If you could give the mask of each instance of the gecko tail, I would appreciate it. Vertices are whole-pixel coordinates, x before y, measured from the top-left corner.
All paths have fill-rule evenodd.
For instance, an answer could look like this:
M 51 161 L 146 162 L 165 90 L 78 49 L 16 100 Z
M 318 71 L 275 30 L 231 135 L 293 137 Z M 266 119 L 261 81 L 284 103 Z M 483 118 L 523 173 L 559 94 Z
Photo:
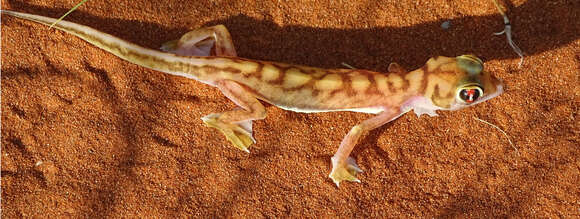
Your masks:
M 76 36 L 84 40 L 93 45 L 113 54 L 118 57 L 125 60 L 138 65 L 155 70 L 165 72 L 170 74 L 192 78 L 197 78 L 197 75 L 193 75 L 188 69 L 192 66 L 201 66 L 205 64 L 203 60 L 195 57 L 185 57 L 166 52 L 156 50 L 143 47 L 121 39 L 110 34 L 104 33 L 90 27 L 62 20 L 57 22 L 57 19 L 31 14 L 4 10 L 0 10 L 1 14 L 20 18 L 49 26 L 53 24 L 55 28 Z

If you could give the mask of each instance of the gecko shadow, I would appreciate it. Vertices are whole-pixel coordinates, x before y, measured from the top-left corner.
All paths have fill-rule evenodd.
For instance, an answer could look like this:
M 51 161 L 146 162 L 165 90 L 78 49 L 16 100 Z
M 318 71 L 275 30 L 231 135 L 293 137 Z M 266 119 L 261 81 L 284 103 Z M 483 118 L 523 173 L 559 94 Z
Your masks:
M 405 27 L 377 27 L 362 29 L 319 28 L 293 25 L 281 27 L 271 21 L 260 21 L 245 15 L 239 15 L 207 23 L 207 25 L 225 24 L 232 34 L 236 47 L 240 52 L 241 56 L 258 59 L 278 60 L 293 63 L 324 67 L 338 67 L 342 61 L 358 67 L 374 70 L 385 71 L 391 61 L 399 62 L 405 66 L 415 68 L 419 67 L 430 57 L 438 55 L 451 56 L 472 53 L 486 60 L 507 59 L 515 59 L 519 58 L 506 43 L 505 35 L 493 37 L 493 33 L 503 30 L 502 17 L 498 14 L 483 16 L 468 16 L 452 19 L 441 19 Z M 508 6 L 515 41 L 527 56 L 559 48 L 580 38 L 580 19 L 569 7 L 580 8 L 580 2 L 575 2 L 571 5 L 562 4 L 558 5 L 539 0 L 529 0 L 518 7 Z M 446 21 L 450 21 L 453 26 L 445 31 L 439 26 Z M 253 48 L 263 48 L 258 51 Z
M 230 30 L 236 47 L 241 57 L 323 67 L 339 67 L 342 61 L 358 67 L 372 70 L 385 71 L 390 61 L 398 62 L 410 68 L 420 67 L 429 57 L 438 55 L 453 56 L 468 53 L 472 53 L 486 60 L 519 58 L 506 43 L 505 36 L 492 36 L 503 29 L 502 17 L 498 14 L 479 16 L 467 16 L 451 19 L 441 19 L 405 27 L 377 27 L 362 29 L 319 28 L 296 25 L 281 26 L 269 20 L 259 20 L 240 14 L 225 19 L 208 22 L 204 26 L 223 24 Z M 532 55 L 562 47 L 580 38 L 580 20 L 571 8 L 580 8 L 580 2 L 574 1 L 570 4 L 556 4 L 540 0 L 529 0 L 519 6 L 508 5 L 508 13 L 513 27 L 514 39 L 526 55 Z M 90 26 L 146 47 L 157 48 L 164 42 L 177 38 L 191 29 L 168 27 L 156 23 L 97 17 L 81 11 L 76 11 L 68 16 L 67 20 Z M 18 1 L 8 0 L 9 4 L 14 8 L 51 17 L 58 17 L 69 9 L 63 8 L 45 8 Z M 450 21 L 452 25 L 447 31 L 439 26 L 446 21 Z
M 505 36 L 493 36 L 492 33 L 502 30 L 501 16 L 497 15 L 469 16 L 449 20 L 453 24 L 449 30 L 441 29 L 440 24 L 446 20 L 439 20 L 406 27 L 378 27 L 366 29 L 351 29 L 319 28 L 294 25 L 280 26 L 271 21 L 258 20 L 245 15 L 237 15 L 221 20 L 209 22 L 204 25 L 226 24 L 231 33 L 238 52 L 242 57 L 293 63 L 323 67 L 339 67 L 339 63 L 346 62 L 354 66 L 367 68 L 384 72 L 391 61 L 396 61 L 412 69 L 423 64 L 428 57 L 436 55 L 444 55 L 451 56 L 466 53 L 473 53 L 487 60 L 500 59 L 511 59 L 519 57 L 506 45 Z M 562 47 L 580 38 L 580 19 L 568 8 L 580 8 L 580 2 L 574 2 L 570 5 L 559 5 L 539 0 L 530 0 L 517 7 L 509 6 L 509 15 L 514 27 L 515 41 L 528 56 Z M 191 29 L 169 27 L 154 23 L 98 17 L 77 10 L 66 19 L 86 25 L 147 47 L 156 48 L 163 42 L 177 38 Z M 40 7 L 17 1 L 8 1 L 13 8 L 33 13 L 57 18 L 69 9 L 65 8 L 55 9 Z M 133 141 L 135 133 L 125 133 L 128 141 Z M 370 139 L 364 139 L 365 145 L 370 141 L 376 142 L 377 135 L 373 135 Z M 239 192 L 246 193 L 251 192 L 239 187 L 232 194 Z M 467 196 L 458 198 L 459 203 L 472 199 Z M 387 125 L 377 132 L 381 133 L 388 129 Z M 247 172 L 242 178 L 252 174 Z M 227 205 L 236 204 L 232 201 Z M 128 162 L 128 166 L 135 165 Z M 110 200 L 106 203 L 112 204 Z

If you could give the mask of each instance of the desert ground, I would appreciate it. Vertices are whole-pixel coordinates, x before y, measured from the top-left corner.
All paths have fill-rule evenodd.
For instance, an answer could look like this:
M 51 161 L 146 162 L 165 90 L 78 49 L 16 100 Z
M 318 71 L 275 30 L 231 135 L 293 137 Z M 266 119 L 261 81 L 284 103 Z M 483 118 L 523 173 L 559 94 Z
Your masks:
M 503 20 L 492 1 L 407 0 L 395 1 L 161 1 L 109 1 L 91 0 L 64 19 L 85 25 L 149 48 L 155 48 L 195 28 L 223 24 L 230 30 L 239 57 L 329 68 L 342 68 L 343 62 L 358 68 L 385 72 L 392 61 L 408 69 L 420 68 L 430 57 L 475 54 L 485 60 L 485 69 L 505 82 L 507 88 L 501 96 L 467 109 L 440 112 L 438 117 L 418 116 L 409 113 L 369 133 L 357 145 L 352 155 L 364 172 L 359 175 L 360 183 L 345 182 L 338 187 L 328 178 L 331 157 L 350 128 L 373 115 L 350 112 L 337 112 L 308 114 L 285 111 L 266 103 L 268 117 L 253 124 L 257 143 L 246 153 L 236 149 L 218 132 L 205 126 L 200 119 L 203 115 L 234 109 L 235 105 L 214 88 L 190 79 L 169 75 L 131 64 L 66 33 L 38 24 L 2 15 L 1 62 L 1 162 L 2 216 L 7 218 L 26 217 L 318 217 L 426 217 L 449 218 L 534 217 L 580 217 L 580 125 L 578 114 L 580 103 L 580 1 L 515 0 L 502 2 L 512 25 L 513 40 L 525 54 L 523 65 L 503 35 L 492 34 L 504 29 Z M 59 18 L 79 1 L 2 0 L 2 9 Z

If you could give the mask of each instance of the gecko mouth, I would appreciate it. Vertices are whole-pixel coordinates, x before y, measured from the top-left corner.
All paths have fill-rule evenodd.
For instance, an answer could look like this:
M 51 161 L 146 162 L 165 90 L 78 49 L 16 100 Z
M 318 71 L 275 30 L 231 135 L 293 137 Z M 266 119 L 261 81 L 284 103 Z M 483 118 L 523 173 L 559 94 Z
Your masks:
M 496 92 L 492 93 L 494 94 L 487 95 L 479 99 L 470 105 L 472 105 L 477 104 L 493 98 L 498 96 L 503 93 L 503 83 L 501 83 L 496 86 Z

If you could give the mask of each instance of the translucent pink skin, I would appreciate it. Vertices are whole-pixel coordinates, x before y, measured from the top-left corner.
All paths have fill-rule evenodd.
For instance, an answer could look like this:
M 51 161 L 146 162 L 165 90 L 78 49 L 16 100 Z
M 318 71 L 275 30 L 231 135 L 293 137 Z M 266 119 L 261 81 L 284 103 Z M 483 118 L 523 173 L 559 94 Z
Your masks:
M 265 118 L 266 112 L 259 99 L 288 110 L 299 112 L 352 111 L 378 114 L 375 117 L 368 119 L 353 127 L 342 141 L 337 152 L 331 159 L 333 167 L 329 176 L 337 186 L 344 180 L 360 182 L 355 176 L 362 171 L 349 156 L 358 141 L 364 134 L 393 120 L 412 109 L 419 116 L 423 114 L 435 116 L 437 110 L 455 110 L 474 105 L 497 96 L 503 92 L 503 84 L 488 73 L 472 72 L 476 70 L 483 70 L 483 64 L 477 57 L 466 55 L 453 58 L 445 57 L 431 58 L 424 67 L 408 73 L 397 65 L 389 66 L 390 74 L 351 69 L 325 69 L 245 59 L 236 57 L 236 53 L 228 31 L 223 25 L 203 28 L 186 33 L 181 39 L 165 43 L 161 51 L 145 48 L 85 26 L 61 20 L 54 27 L 79 37 L 125 60 L 138 65 L 170 74 L 190 78 L 216 87 L 240 108 L 220 113 L 213 113 L 202 118 L 205 124 L 219 130 L 239 149 L 249 152 L 248 147 L 256 141 L 252 136 L 252 121 Z M 483 89 L 489 92 L 472 103 L 465 103 L 454 95 L 467 74 L 470 72 L 469 78 L 478 78 Z M 51 18 L 3 10 L 1 13 L 49 25 L 57 20 Z M 323 77 L 328 75 L 339 76 L 335 81 L 324 81 Z M 280 80 L 262 80 L 268 76 L 276 75 Z M 333 95 L 314 95 L 326 92 Z M 327 85 L 322 86 L 317 82 L 325 82 Z M 269 71 L 264 70 L 266 66 L 271 67 Z M 336 92 L 344 96 L 335 97 Z

